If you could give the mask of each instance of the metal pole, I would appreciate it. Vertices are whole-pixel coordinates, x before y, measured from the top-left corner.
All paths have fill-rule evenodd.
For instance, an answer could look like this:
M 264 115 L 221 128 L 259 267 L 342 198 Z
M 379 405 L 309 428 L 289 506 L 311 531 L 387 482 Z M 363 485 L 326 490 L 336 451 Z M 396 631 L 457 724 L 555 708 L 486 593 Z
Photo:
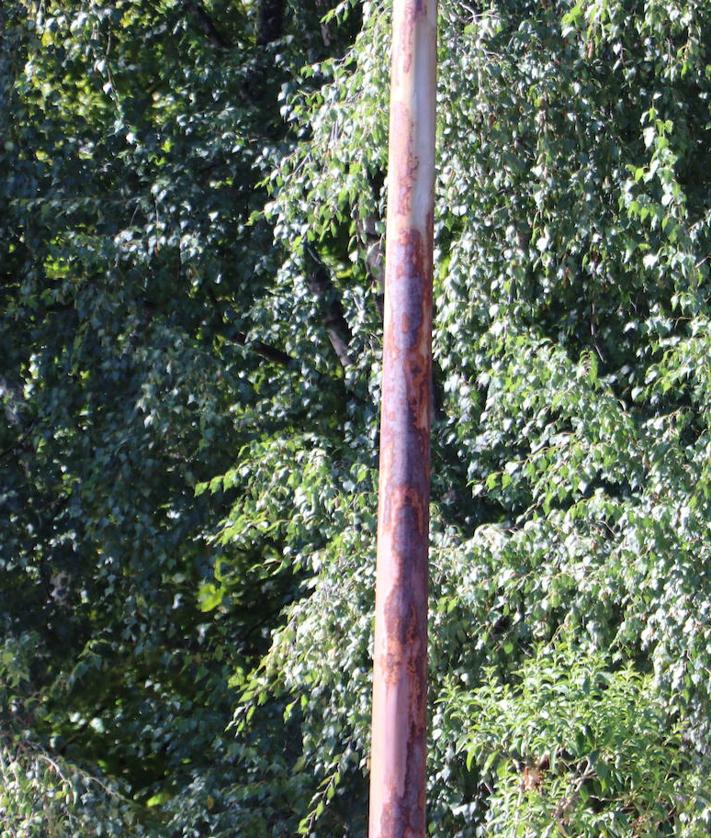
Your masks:
M 381 418 L 376 611 L 370 793 L 370 838 L 422 838 L 425 834 L 425 792 L 427 697 L 427 597 L 429 514 L 431 393 L 431 349 L 436 51 L 436 0 L 394 0 L 391 83 L 383 371 Z

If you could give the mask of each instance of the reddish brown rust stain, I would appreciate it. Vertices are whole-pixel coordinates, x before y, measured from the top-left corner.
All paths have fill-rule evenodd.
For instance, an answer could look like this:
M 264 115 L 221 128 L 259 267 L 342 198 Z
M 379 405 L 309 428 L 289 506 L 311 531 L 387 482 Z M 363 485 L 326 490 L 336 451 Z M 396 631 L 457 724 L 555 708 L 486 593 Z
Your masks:
M 427 7 L 426 0 L 407 0 L 404 4 L 403 20 L 401 21 L 400 30 L 401 35 L 398 53 L 402 60 L 402 70 L 404 74 L 409 74 L 412 68 L 413 56 L 415 46 L 416 26 L 419 18 L 427 14 Z
M 410 110 L 399 101 L 392 104 L 391 122 L 390 126 L 392 154 L 400 161 L 394 197 L 393 210 L 401 214 L 408 214 L 412 207 L 412 190 L 419 163 L 414 150 L 414 132 Z
M 390 491 L 385 500 L 383 512 L 383 527 L 385 531 L 392 531 L 395 549 L 399 551 L 408 549 L 411 545 L 404 539 L 406 534 L 415 531 L 419 537 L 427 536 L 428 520 L 428 511 L 424 503 L 420 486 L 406 484 L 393 486 L 389 485 Z
M 402 19 L 398 28 L 400 36 L 395 55 L 399 55 L 403 62 L 402 69 L 405 74 L 411 72 L 414 46 L 415 30 L 418 17 L 426 15 L 427 11 L 427 5 L 426 0 L 407 0 L 402 4 L 404 7 Z
M 425 264 L 433 265 L 434 224 L 433 210 L 430 210 L 427 215 L 426 219 L 425 236 L 425 245 L 427 249 L 424 255 Z M 430 305 L 432 305 L 432 284 L 430 283 L 429 287 L 430 301 Z
M 421 344 L 429 336 L 422 333 L 422 326 L 431 310 L 431 283 L 428 278 L 431 271 L 431 256 L 428 263 L 426 250 L 422 234 L 417 230 L 403 230 L 389 253 L 390 261 L 388 265 L 386 282 L 390 281 L 390 286 L 406 284 L 406 289 L 395 290 L 390 296 L 388 303 L 393 317 L 408 318 L 411 327 L 405 337 L 395 338 L 396 344 L 392 347 L 399 354 L 403 348 L 402 344 L 406 343 L 409 350 Z
M 403 9 L 402 16 L 402 20 L 400 20 L 398 29 L 400 34 L 399 42 L 395 46 L 394 57 L 400 56 L 402 60 L 402 70 L 405 75 L 411 71 L 412 65 L 415 31 L 416 17 L 418 13 L 418 6 L 422 5 L 423 0 L 406 0 L 402 5 Z

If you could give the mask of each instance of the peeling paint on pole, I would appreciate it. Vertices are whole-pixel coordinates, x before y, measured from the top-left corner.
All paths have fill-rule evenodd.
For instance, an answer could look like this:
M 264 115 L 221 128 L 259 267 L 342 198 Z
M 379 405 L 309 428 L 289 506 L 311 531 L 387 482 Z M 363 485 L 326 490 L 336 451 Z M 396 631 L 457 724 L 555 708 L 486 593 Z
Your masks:
M 370 795 L 370 838 L 420 838 L 425 835 L 426 691 L 427 661 L 427 576 L 429 525 L 432 280 L 436 48 L 436 0 L 394 0 L 393 17 L 383 371 L 381 419 L 376 612 Z

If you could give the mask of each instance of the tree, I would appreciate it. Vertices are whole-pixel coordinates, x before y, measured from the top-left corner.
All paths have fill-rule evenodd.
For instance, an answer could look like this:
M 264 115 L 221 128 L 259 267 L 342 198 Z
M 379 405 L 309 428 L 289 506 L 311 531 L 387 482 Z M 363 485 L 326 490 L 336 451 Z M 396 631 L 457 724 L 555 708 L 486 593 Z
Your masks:
M 3 7 L 2 156 L 2 418 L 0 453 L 3 461 L 0 608 L 9 657 L 29 644 L 36 647 L 35 661 L 3 709 L 3 730 L 29 754 L 49 753 L 55 764 L 93 772 L 142 805 L 146 824 L 157 812 L 164 829 L 217 829 L 227 818 L 216 787 L 239 778 L 231 738 L 222 736 L 233 701 L 226 679 L 240 666 L 250 668 L 266 647 L 265 638 L 292 587 L 289 579 L 274 581 L 268 567 L 244 557 L 243 597 L 261 605 L 228 622 L 209 611 L 224 552 L 206 541 L 230 505 L 194 495 L 196 483 L 228 469 L 236 452 L 264 429 L 281 427 L 299 367 L 260 330 L 259 311 L 274 269 L 269 225 L 249 218 L 265 199 L 258 185 L 287 147 L 277 96 L 295 70 L 324 49 L 317 13 L 307 4 L 263 33 L 258 10 L 226 4 L 128 3 L 9 3 Z M 270 417 L 260 408 L 287 395 Z M 14 755 L 10 744 L 7 765 L 30 764 Z
M 431 600 L 432 753 L 429 772 L 430 827 L 435 834 L 540 833 L 540 808 L 548 805 L 546 827 L 576 834 L 706 833 L 709 789 L 703 779 L 708 752 L 707 615 L 709 598 L 708 380 L 703 359 L 708 348 L 708 153 L 703 134 L 707 111 L 703 47 L 708 37 L 711 9 L 705 4 L 649 4 L 644 11 L 622 2 L 606 5 L 501 3 L 478 12 L 450 2 L 442 6 L 435 355 L 439 408 L 434 432 L 433 585 Z M 351 420 L 344 433 L 349 448 L 337 458 L 353 463 L 336 496 L 332 541 L 315 555 L 307 594 L 287 609 L 288 620 L 245 692 L 241 712 L 261 715 L 253 697 L 270 694 L 300 709 L 303 746 L 299 764 L 322 779 L 302 827 L 339 835 L 339 805 L 355 796 L 367 759 L 366 711 L 372 541 L 364 538 L 375 463 L 363 453 L 374 436 L 373 416 L 365 410 L 358 435 Z M 274 176 L 275 198 L 269 210 L 290 253 L 280 276 L 285 296 L 298 282 L 301 245 L 326 249 L 341 280 L 358 366 L 349 375 L 377 397 L 379 376 L 378 312 L 371 291 L 366 226 L 379 230 L 385 146 L 385 71 L 381 57 L 389 26 L 383 4 L 364 6 L 364 29 L 346 63 L 330 65 L 331 81 L 316 94 L 294 98 L 291 112 L 307 138 Z M 591 654 L 611 689 L 593 694 L 622 731 L 612 750 L 591 730 L 582 746 L 561 744 L 565 705 L 531 709 L 530 661 L 558 660 L 565 648 L 581 663 Z M 499 681 L 515 692 L 510 726 L 472 749 L 462 718 L 493 718 Z M 561 713 L 547 726 L 538 714 L 539 737 L 507 740 L 534 713 Z M 580 689 L 565 664 L 553 666 L 554 689 L 575 696 Z M 527 788 L 520 804 L 515 778 L 547 762 L 546 779 Z M 663 742 L 646 733 L 623 734 L 636 717 L 652 720 Z M 665 798 L 656 780 L 669 770 L 679 794 Z M 611 782 L 593 752 L 604 747 L 617 773 Z M 350 247 L 337 258 L 336 241 L 347 238 Z M 635 761 L 640 735 L 650 751 Z M 645 787 L 643 798 L 629 798 L 628 789 Z M 614 695 L 632 703 L 623 713 Z
M 3 257 L 0 261 L 2 368 L 0 581 L 3 771 L 33 779 L 21 818 L 52 800 L 58 830 L 88 817 L 98 833 L 360 835 L 365 829 L 381 322 L 380 277 L 386 126 L 388 11 L 384 3 L 339 4 L 328 12 L 316 3 L 285 6 L 283 39 L 262 47 L 254 4 L 125 3 L 3 5 L 0 88 Z M 509 0 L 475 9 L 447 0 L 441 7 L 435 298 L 429 820 L 432 834 L 706 835 L 709 830 L 709 373 L 708 44 L 711 8 L 705 0 L 522 3 Z

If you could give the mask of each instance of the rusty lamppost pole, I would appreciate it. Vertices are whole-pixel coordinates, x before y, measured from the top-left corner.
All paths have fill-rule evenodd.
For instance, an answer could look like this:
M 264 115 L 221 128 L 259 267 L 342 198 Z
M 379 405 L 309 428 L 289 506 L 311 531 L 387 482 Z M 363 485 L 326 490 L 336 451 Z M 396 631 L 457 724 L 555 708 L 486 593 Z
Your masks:
M 436 57 L 436 0 L 394 0 L 391 81 L 383 370 L 381 421 L 373 707 L 370 776 L 370 838 L 423 838 L 426 829 L 425 814 L 427 623 L 431 397 L 431 353 Z

